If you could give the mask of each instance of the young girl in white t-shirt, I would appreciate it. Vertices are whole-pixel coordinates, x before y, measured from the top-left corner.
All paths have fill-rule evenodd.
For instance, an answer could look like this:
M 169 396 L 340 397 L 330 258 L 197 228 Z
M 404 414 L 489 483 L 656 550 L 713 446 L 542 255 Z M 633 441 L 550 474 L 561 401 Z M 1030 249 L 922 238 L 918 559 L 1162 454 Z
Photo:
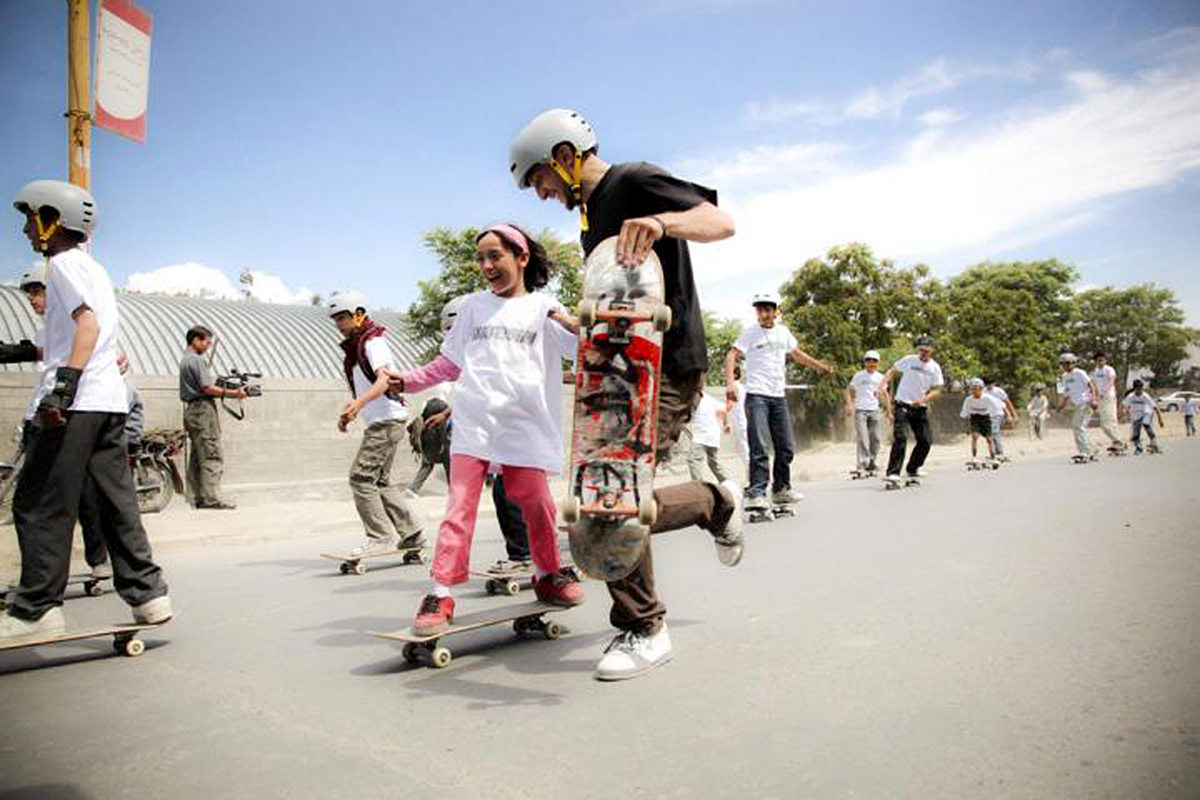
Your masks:
M 425 636 L 444 631 L 455 617 L 451 587 L 466 581 L 479 497 L 491 462 L 500 467 L 508 498 L 519 506 L 527 525 L 535 572 L 534 589 L 539 600 L 569 606 L 584 602 L 584 592 L 571 572 L 561 569 L 554 510 L 546 475 L 561 471 L 563 456 L 561 429 L 561 358 L 575 355 L 577 324 L 552 297 L 536 291 L 548 282 L 549 263 L 544 249 L 516 225 L 502 224 L 485 229 L 476 239 L 478 264 L 489 289 L 466 296 L 437 358 L 428 365 L 397 376 L 405 392 L 416 393 L 444 381 L 455 381 L 454 436 L 451 441 L 450 488 L 446 514 L 439 529 L 432 571 L 435 586 L 420 604 L 413 631 Z

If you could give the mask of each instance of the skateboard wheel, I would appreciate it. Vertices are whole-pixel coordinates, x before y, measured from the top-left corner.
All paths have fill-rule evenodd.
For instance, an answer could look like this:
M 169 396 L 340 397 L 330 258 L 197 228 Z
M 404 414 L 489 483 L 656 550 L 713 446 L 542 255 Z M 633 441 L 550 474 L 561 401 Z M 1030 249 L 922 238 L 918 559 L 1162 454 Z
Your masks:
M 565 522 L 571 524 L 578 522 L 579 516 L 579 499 L 574 495 L 568 495 L 565 499 L 562 508 L 562 515 Z
M 91 581 L 84 584 L 84 588 L 87 595 L 93 597 L 98 597 L 104 595 L 105 591 L 98 581 Z
M 485 590 L 488 595 L 493 595 L 497 593 L 496 581 L 490 579 L 485 582 Z
M 136 638 L 131 638 L 121 642 L 118 646 L 119 651 L 124 653 L 127 657 L 135 657 L 140 655 L 144 652 L 145 646 L 144 642 Z
M 431 651 L 430 656 L 431 666 L 435 668 L 443 668 L 449 665 L 452 659 L 451 651 L 445 647 L 438 646 Z
M 360 576 L 365 575 L 367 570 L 365 564 L 360 562 L 353 565 L 352 569 L 355 574 Z
M 545 624 L 543 628 L 543 635 L 549 640 L 556 640 L 561 636 L 562 630 L 560 625 L 556 622 L 551 621 Z
M 402 656 L 405 661 L 410 664 L 417 664 L 420 660 L 420 653 L 422 648 L 417 643 L 409 642 L 402 647 Z
M 594 300 L 583 300 L 580 305 L 579 314 L 580 324 L 582 328 L 589 328 L 595 323 L 596 303 Z
M 519 594 L 520 590 L 520 585 L 517 581 L 509 579 L 505 585 L 505 589 L 510 596 L 515 596 Z
M 659 332 L 665 332 L 671 327 L 672 321 L 672 311 L 670 307 L 665 304 L 655 307 L 652 318 L 655 329 Z
M 343 562 L 339 567 L 340 573 L 344 575 L 349 573 L 351 568 L 350 564 Z
M 657 518 L 657 506 L 656 502 L 652 496 L 642 497 L 639 503 L 638 521 L 643 525 L 649 526 L 653 525 Z

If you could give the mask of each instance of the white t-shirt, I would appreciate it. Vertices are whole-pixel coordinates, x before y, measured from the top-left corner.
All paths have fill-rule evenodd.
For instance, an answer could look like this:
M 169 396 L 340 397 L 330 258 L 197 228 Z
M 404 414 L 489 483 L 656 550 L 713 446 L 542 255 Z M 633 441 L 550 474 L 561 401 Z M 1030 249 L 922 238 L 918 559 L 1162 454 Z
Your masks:
M 1154 411 L 1155 407 L 1154 400 L 1151 396 L 1143 392 L 1141 395 L 1134 393 L 1129 394 L 1121 401 L 1123 406 L 1128 409 L 1131 422 L 1139 420 L 1145 423 L 1152 423 L 1154 418 Z
M 756 325 L 743 331 L 734 346 L 745 355 L 745 380 L 747 393 L 773 397 L 785 397 L 785 367 L 787 354 L 798 346 L 798 342 L 785 325 L 776 322 L 771 329 Z
M 985 392 L 978 399 L 971 394 L 967 394 L 964 398 L 959 417 L 966 418 L 973 415 L 986 415 L 990 417 L 1004 416 L 1004 406 L 998 398 Z
M 1031 416 L 1040 418 L 1048 412 L 1048 399 L 1043 395 L 1034 395 L 1027 406 L 1027 410 Z
M 367 403 L 361 410 L 359 415 L 365 426 L 369 427 L 377 423 L 394 420 L 403 421 L 407 419 L 407 407 L 402 403 L 391 399 L 385 394 Z M 385 338 L 381 335 L 368 340 L 364 349 L 366 360 L 377 374 L 385 367 L 395 370 L 393 356 Z M 372 387 L 372 383 L 361 366 L 357 364 L 352 372 L 356 397 L 363 397 Z
M 1115 399 L 1115 384 L 1117 376 L 1114 368 L 1110 364 L 1103 367 L 1097 368 L 1092 372 L 1091 377 L 1099 395 L 1098 399 L 1102 401 Z
M 933 388 L 942 386 L 944 382 L 942 370 L 935 360 L 923 361 L 915 353 L 901 358 L 892 367 L 902 374 L 896 394 L 897 401 L 912 404 L 923 401 L 927 392 Z
M 35 417 L 40 400 L 44 393 L 52 388 L 52 382 L 50 387 L 43 388 L 46 381 L 46 375 L 43 361 L 37 361 L 35 367 L 39 374 L 31 395 L 24 418 L 27 422 Z M 37 348 L 44 348 L 44 328 L 40 328 L 34 333 L 33 342 Z
M 1195 398 L 1188 397 L 1184 402 L 1182 410 L 1185 416 L 1190 415 L 1195 415 L 1197 407 L 1197 402 Z
M 718 413 L 721 407 L 711 395 L 705 392 L 702 396 L 699 404 L 694 414 L 692 424 L 692 437 L 694 443 L 710 447 L 720 447 L 721 429 Z
M 44 337 L 43 375 L 35 397 L 35 406 L 53 388 L 55 370 L 67 364 L 77 327 L 72 315 L 83 304 L 94 312 L 99 330 L 94 350 L 83 371 L 71 410 L 117 413 L 129 413 L 126 386 L 117 366 L 119 318 L 112 285 L 105 270 L 86 252 L 76 247 L 50 258 L 48 269 Z
M 855 410 L 876 411 L 880 409 L 880 405 L 877 392 L 884 379 L 884 373 L 878 370 L 871 372 L 864 369 L 857 372 L 852 378 L 849 385 L 853 391 L 853 406 Z
M 563 457 L 561 410 L 561 358 L 574 356 L 577 341 L 576 336 L 546 315 L 562 306 L 550 296 L 536 292 L 514 298 L 502 298 L 486 290 L 467 296 L 442 347 L 441 352 L 462 371 L 455 383 L 454 432 L 451 442 L 451 454 L 465 454 L 504 465 L 534 467 L 553 473 L 561 472 Z
M 1058 382 L 1059 393 L 1067 395 L 1074 406 L 1090 405 L 1092 398 L 1092 394 L 1087 373 L 1077 367 L 1061 375 Z
M 999 409 L 992 412 L 992 416 L 1002 417 L 1006 415 L 1007 403 L 1009 397 L 1004 389 L 998 386 L 993 386 L 984 390 L 985 394 L 995 398 L 997 402 L 995 406 Z

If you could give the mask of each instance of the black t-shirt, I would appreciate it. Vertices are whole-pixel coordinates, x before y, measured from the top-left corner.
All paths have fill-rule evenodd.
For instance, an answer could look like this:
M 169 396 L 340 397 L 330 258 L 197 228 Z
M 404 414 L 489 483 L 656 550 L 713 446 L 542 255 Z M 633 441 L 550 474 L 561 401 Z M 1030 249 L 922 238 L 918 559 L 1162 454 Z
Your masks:
M 581 235 L 585 256 L 603 240 L 618 234 L 625 220 L 667 212 L 686 211 L 704 202 L 717 204 L 717 191 L 675 177 L 655 165 L 643 161 L 611 166 L 589 196 L 587 207 L 589 230 Z M 666 374 L 676 376 L 708 369 L 707 350 L 702 316 L 687 243 L 681 239 L 665 237 L 654 244 L 654 250 L 663 266 L 666 302 L 672 308 L 673 324 L 663 337 L 663 369 Z

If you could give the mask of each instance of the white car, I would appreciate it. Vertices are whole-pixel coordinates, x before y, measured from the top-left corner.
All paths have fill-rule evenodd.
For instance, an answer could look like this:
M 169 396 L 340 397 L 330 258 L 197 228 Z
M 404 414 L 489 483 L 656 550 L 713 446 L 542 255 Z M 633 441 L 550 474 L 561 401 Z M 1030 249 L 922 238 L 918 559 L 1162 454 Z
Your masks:
M 1190 397 L 1200 403 L 1200 392 L 1186 391 L 1175 391 L 1157 398 L 1156 402 L 1157 406 L 1160 411 L 1178 411 L 1182 409 L 1185 401 Z

